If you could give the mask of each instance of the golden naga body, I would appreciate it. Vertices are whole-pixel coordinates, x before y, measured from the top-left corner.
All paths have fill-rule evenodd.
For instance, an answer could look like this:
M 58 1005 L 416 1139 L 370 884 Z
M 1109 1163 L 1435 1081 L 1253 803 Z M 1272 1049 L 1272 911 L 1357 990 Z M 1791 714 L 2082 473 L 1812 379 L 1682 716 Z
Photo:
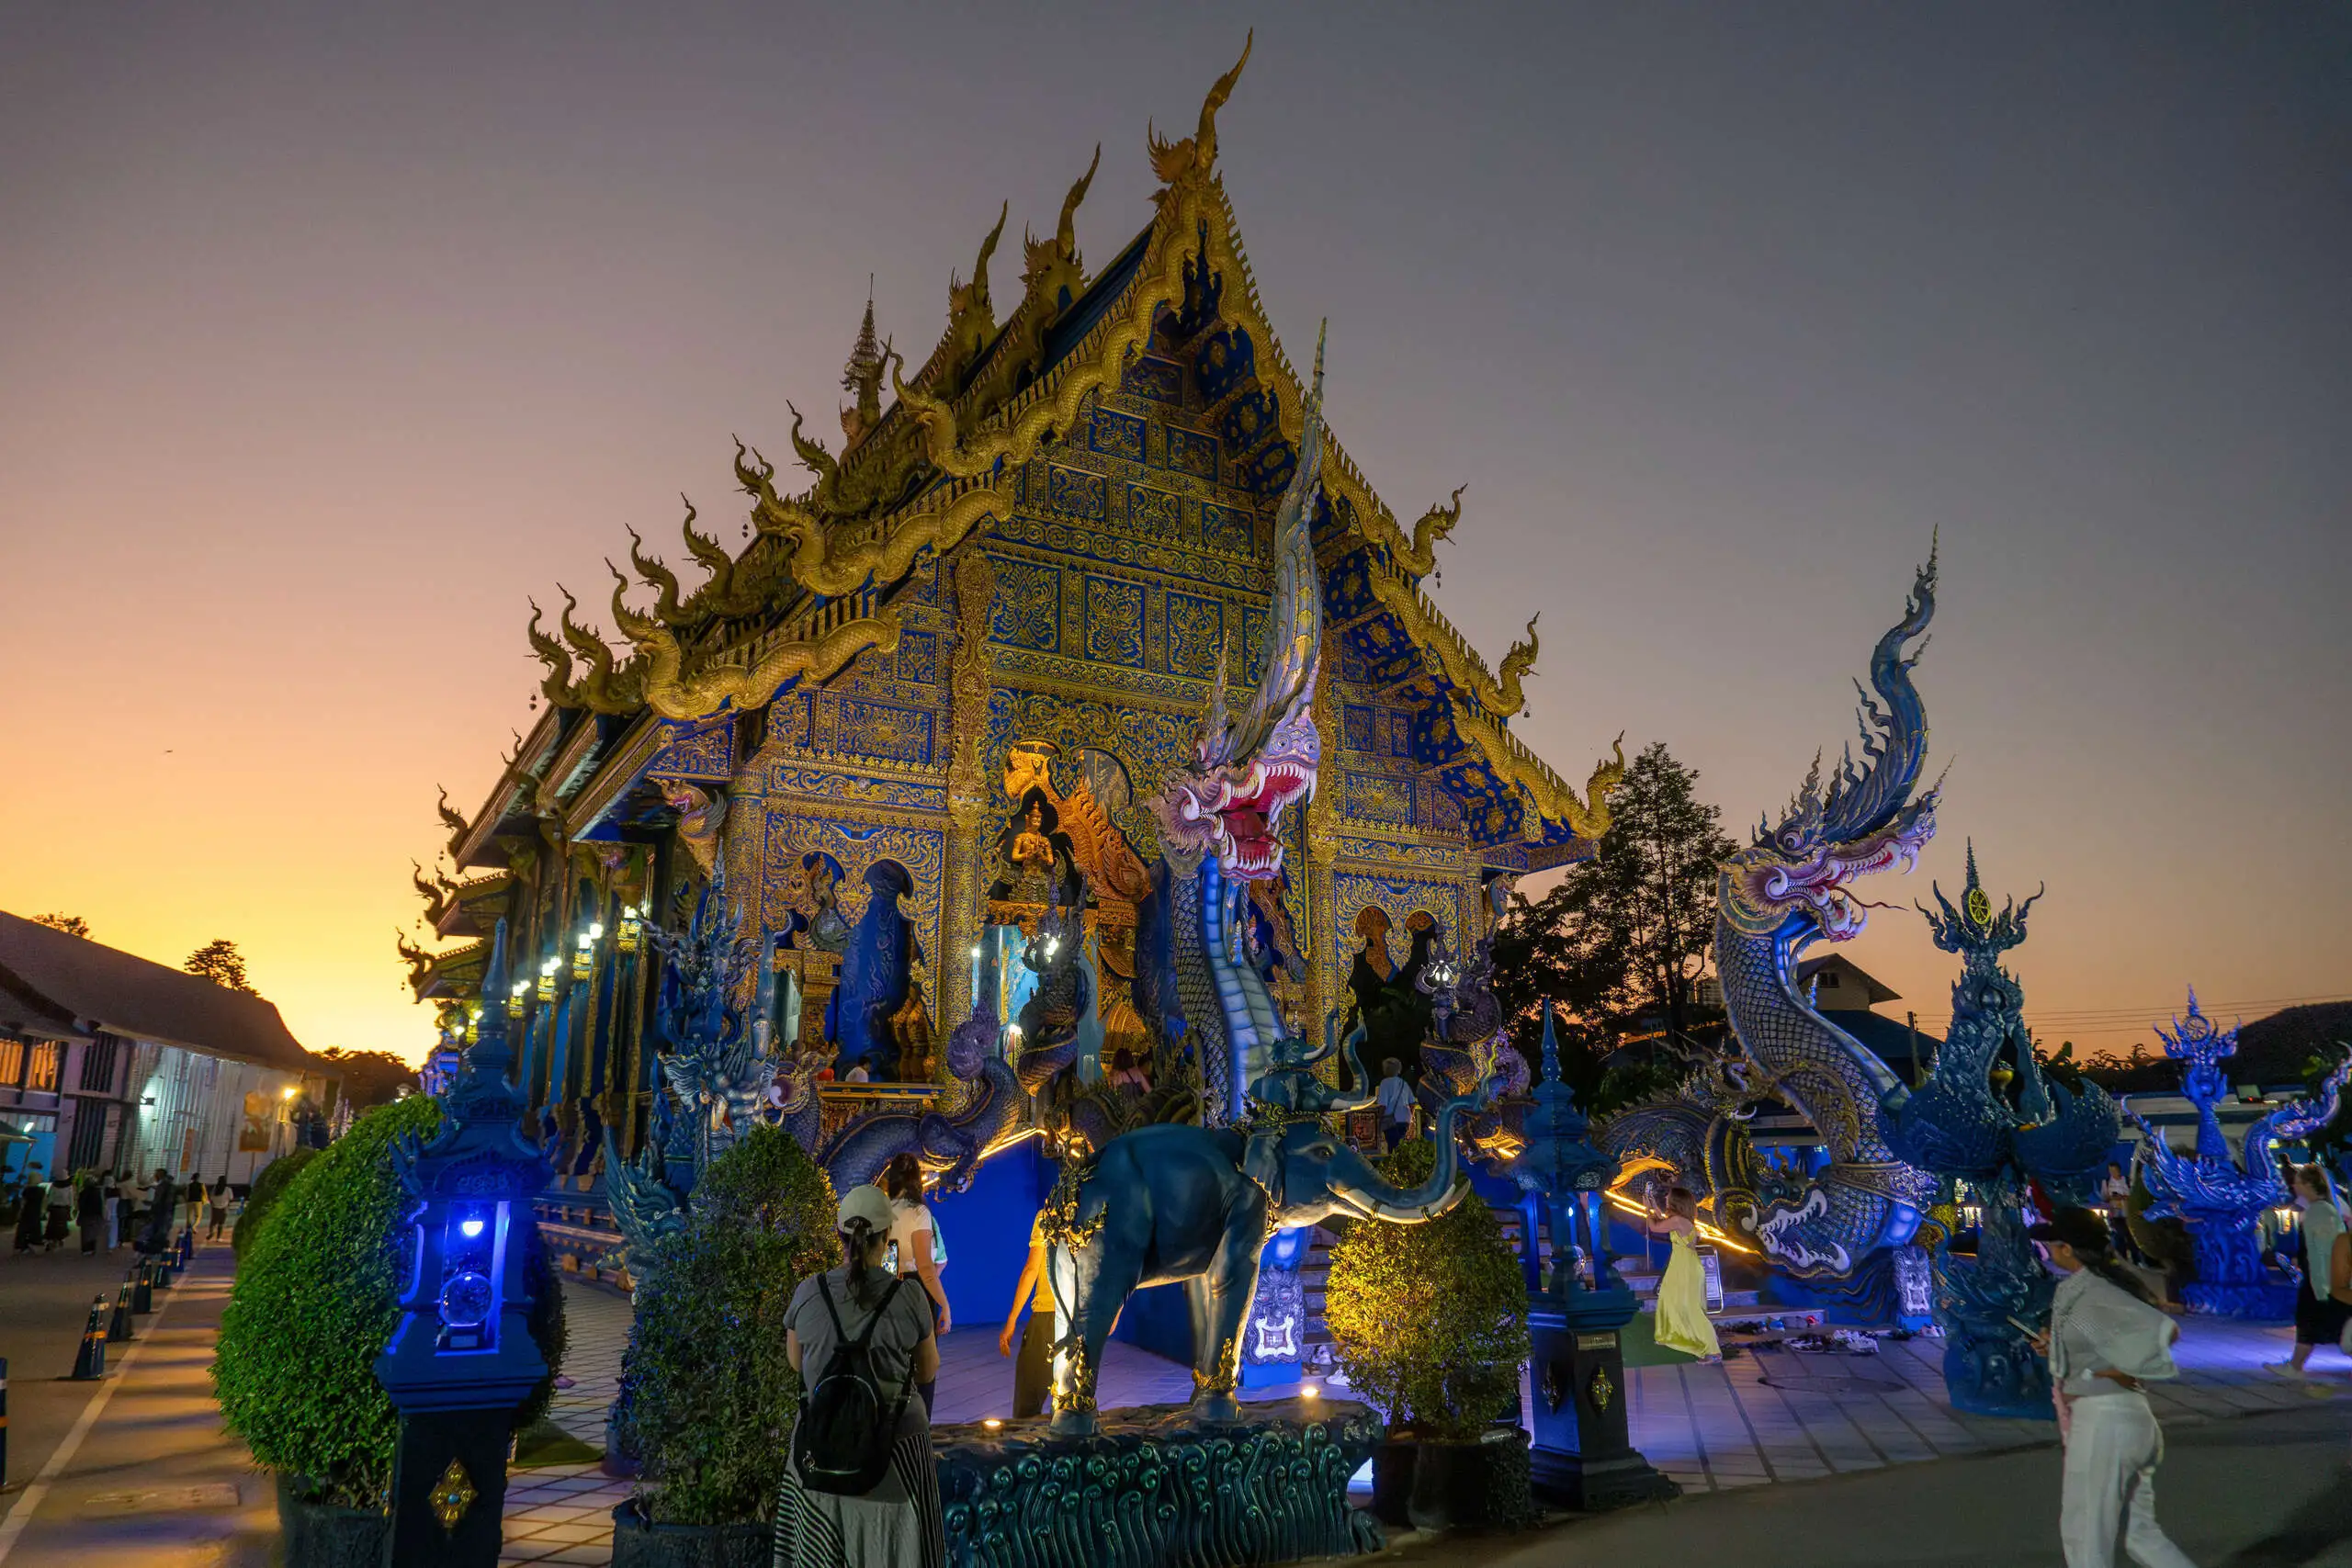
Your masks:
M 1501 710 L 1506 716 L 1517 714 L 1523 706 L 1522 678 L 1532 673 L 1540 649 L 1540 640 L 1535 631 L 1540 611 L 1527 625 L 1525 639 L 1512 645 L 1498 667 L 1499 688 L 1503 699 L 1509 705 Z

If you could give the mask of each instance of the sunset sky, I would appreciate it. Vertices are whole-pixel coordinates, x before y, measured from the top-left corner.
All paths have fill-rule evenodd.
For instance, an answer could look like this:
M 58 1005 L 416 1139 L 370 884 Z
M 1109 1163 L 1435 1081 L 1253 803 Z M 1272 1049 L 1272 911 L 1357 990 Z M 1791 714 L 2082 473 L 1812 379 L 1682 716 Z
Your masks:
M 472 811 L 530 713 L 526 597 L 567 582 L 596 604 L 629 524 L 673 557 L 682 489 L 739 544 L 729 434 L 786 449 L 787 398 L 829 429 L 870 273 L 880 330 L 925 350 L 944 325 L 947 282 L 1011 197 L 1001 281 L 1101 141 L 1103 166 L 1077 225 L 1089 261 L 1105 263 L 1149 216 L 1145 122 L 1182 134 L 1254 23 L 1256 53 L 1220 122 L 1222 167 L 1262 295 L 1295 359 L 1329 317 L 1329 419 L 1402 517 L 1469 482 L 1437 601 L 1492 661 L 1539 608 L 1544 649 L 1520 733 L 1574 780 L 1615 735 L 1668 741 L 1741 836 L 1851 732 L 1851 685 L 1939 529 L 1943 594 L 1920 681 L 1947 788 L 1940 837 L 1849 954 L 1939 1025 L 1953 970 L 1908 904 L 1956 881 L 1969 836 L 1995 896 L 2050 888 L 2013 963 L 2041 1034 L 2123 1048 L 2194 985 L 2226 1014 L 2352 993 L 2352 8 L 2338 6 L 113 6 L 26 0 L 0 10 L 0 718 L 7 739 L 0 908 L 81 913 L 102 941 L 166 962 L 229 936 L 303 1043 L 421 1055 L 431 1035 L 391 947 L 418 914 L 408 865 L 436 852 L 435 784 Z

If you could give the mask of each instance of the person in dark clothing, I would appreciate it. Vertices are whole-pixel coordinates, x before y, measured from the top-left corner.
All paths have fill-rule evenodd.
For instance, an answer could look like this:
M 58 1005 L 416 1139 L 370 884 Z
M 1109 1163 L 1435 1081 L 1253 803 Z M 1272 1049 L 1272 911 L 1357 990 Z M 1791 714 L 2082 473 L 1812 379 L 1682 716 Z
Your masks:
M 47 1188 L 39 1168 L 32 1168 L 17 1193 L 18 1213 L 14 1248 L 18 1253 L 30 1252 L 40 1243 Z
M 75 1212 L 82 1253 L 87 1257 L 96 1252 L 105 1232 L 105 1190 L 98 1177 L 94 1172 L 84 1176 L 77 1186 Z
M 47 1221 L 43 1234 L 44 1250 L 53 1252 L 68 1239 L 71 1234 L 74 1192 L 69 1178 L 62 1176 L 51 1185 L 47 1199 Z
M 147 1223 L 138 1244 L 138 1250 L 144 1254 L 160 1255 L 171 1247 L 176 1202 L 176 1187 L 167 1170 L 159 1168 L 155 1173 L 147 1216 Z

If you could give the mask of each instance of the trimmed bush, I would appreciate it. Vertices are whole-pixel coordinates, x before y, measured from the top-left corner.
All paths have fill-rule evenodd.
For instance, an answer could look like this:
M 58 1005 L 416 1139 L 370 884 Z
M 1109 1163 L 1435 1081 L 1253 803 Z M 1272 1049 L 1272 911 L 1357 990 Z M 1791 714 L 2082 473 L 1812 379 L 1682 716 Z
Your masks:
M 253 1179 L 245 1204 L 232 1230 L 232 1251 L 237 1259 L 243 1260 L 253 1238 L 259 1235 L 265 1222 L 292 1180 L 321 1151 L 310 1148 L 296 1148 L 272 1161 Z
M 1417 1224 L 1354 1221 L 1330 1253 L 1325 1303 L 1326 1322 L 1351 1388 L 1385 1411 L 1390 1429 L 1442 1440 L 1476 1438 L 1504 1409 L 1517 1410 L 1520 1367 L 1530 1354 L 1526 1290 L 1521 1268 L 1488 1206 L 1471 1194 L 1437 1220 Z M 1388 1180 L 1408 1188 L 1428 1179 L 1436 1153 L 1427 1140 L 1413 1140 L 1379 1163 Z
M 394 1141 L 410 1133 L 428 1138 L 440 1123 L 440 1107 L 430 1097 L 415 1096 L 364 1113 L 344 1137 L 309 1159 L 277 1194 L 274 1213 L 249 1241 L 222 1323 L 212 1377 L 226 1425 L 248 1445 L 258 1465 L 296 1480 L 305 1500 L 368 1510 L 385 1507 L 397 1438 L 397 1417 L 372 1368 L 400 1318 L 398 1298 L 413 1252 L 413 1234 L 390 1153 Z M 549 1376 L 516 1413 L 518 1427 L 546 1409 L 564 1346 L 560 1290 L 535 1230 L 526 1272 L 536 1296 L 529 1326 L 549 1365 Z M 272 1163 L 265 1178 L 296 1156 Z
M 786 1359 L 785 1317 L 800 1280 L 839 1263 L 835 1199 L 829 1179 L 788 1133 L 761 1124 L 709 1166 L 697 1185 L 685 1226 L 659 1251 L 651 1277 L 637 1292 L 635 1335 L 625 1369 L 623 1399 L 632 1411 L 633 1446 L 643 1465 L 636 1498 L 644 1517 L 656 1524 L 713 1526 L 770 1517 L 801 1388 Z

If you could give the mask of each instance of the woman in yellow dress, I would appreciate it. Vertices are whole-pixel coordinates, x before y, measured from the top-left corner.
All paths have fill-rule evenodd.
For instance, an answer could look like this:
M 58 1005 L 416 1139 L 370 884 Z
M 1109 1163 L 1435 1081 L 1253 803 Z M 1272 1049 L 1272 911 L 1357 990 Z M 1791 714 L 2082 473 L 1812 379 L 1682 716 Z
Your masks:
M 1653 1338 L 1658 1345 L 1706 1360 L 1721 1359 L 1721 1348 L 1706 1311 L 1703 1267 L 1694 1247 L 1697 1238 L 1695 1198 L 1688 1190 L 1677 1186 L 1667 1196 L 1665 1216 L 1648 1223 L 1652 1234 L 1667 1234 L 1670 1238 L 1670 1257 L 1657 1291 Z

